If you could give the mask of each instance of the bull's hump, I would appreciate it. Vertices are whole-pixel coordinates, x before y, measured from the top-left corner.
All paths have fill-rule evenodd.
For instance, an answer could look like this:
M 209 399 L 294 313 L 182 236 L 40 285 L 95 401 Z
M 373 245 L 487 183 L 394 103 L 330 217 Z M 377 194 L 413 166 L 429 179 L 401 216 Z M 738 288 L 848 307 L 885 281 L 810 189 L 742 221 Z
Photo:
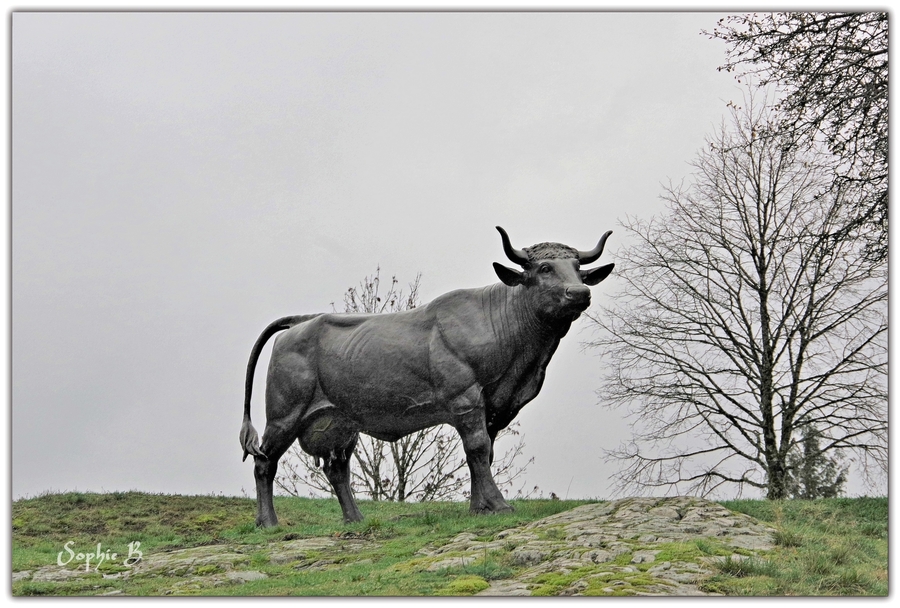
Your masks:
M 487 375 L 482 381 L 490 379 L 507 368 L 514 351 L 513 345 L 516 322 L 514 315 L 503 317 L 507 313 L 511 313 L 503 290 L 508 288 L 500 284 L 496 286 L 451 292 L 434 301 L 434 313 L 442 339 L 460 360 L 464 361 L 474 369 L 480 370 L 479 376 Z
M 457 290 L 449 292 L 437 298 L 428 305 L 431 309 L 443 333 L 447 335 L 453 335 L 459 331 L 464 333 L 466 342 L 492 339 L 492 333 L 489 302 L 489 293 L 490 287 L 473 289 Z

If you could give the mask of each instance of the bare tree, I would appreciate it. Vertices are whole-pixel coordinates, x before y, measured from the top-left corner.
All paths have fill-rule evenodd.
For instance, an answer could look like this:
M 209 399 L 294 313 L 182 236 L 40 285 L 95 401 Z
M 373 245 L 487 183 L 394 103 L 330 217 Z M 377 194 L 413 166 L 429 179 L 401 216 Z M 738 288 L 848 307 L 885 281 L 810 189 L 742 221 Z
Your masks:
M 374 500 L 405 501 L 411 499 L 426 501 L 462 498 L 468 495 L 469 473 L 458 432 L 446 425 L 439 425 L 408 435 L 392 443 L 361 435 L 354 453 L 355 467 L 351 467 L 353 492 Z M 350 287 L 344 295 L 344 313 L 374 313 L 397 312 L 415 308 L 420 304 L 418 292 L 421 275 L 417 275 L 407 294 L 398 288 L 398 280 L 394 276 L 386 293 L 380 293 L 380 266 L 372 276 L 368 276 L 356 287 Z M 315 459 L 304 452 L 295 444 L 287 453 L 275 481 L 277 487 L 286 494 L 299 496 L 307 492 L 333 494 L 333 489 Z M 497 435 L 498 445 L 505 443 L 504 437 L 519 438 L 493 465 L 494 480 L 501 489 L 510 488 L 523 474 L 533 458 L 520 467 L 515 462 L 523 453 L 524 442 L 515 423 Z
M 637 243 L 619 254 L 616 277 L 623 285 L 613 305 L 592 316 L 600 334 L 589 346 L 598 348 L 608 369 L 599 393 L 608 406 L 629 406 L 635 423 L 633 440 L 606 455 L 626 463 L 617 476 L 618 489 L 685 491 L 706 494 L 728 486 L 761 488 L 771 499 L 785 498 L 792 462 L 788 457 L 802 440 L 800 429 L 817 428 L 822 454 L 854 453 L 865 471 L 872 462 L 887 467 L 887 294 L 886 265 L 868 262 L 859 229 L 838 239 L 833 236 L 852 203 L 831 187 L 826 158 L 797 146 L 794 138 L 779 131 L 780 117 L 751 98 L 744 109 L 732 105 L 730 126 L 723 125 L 695 160 L 693 179 L 665 190 L 668 212 L 659 220 L 626 219 L 624 226 Z
M 843 190 L 845 198 L 853 191 L 857 200 L 847 211 L 841 230 L 851 232 L 865 224 L 869 256 L 882 260 L 887 257 L 888 235 L 888 58 L 888 14 L 883 12 L 774 12 L 731 16 L 721 20 L 710 36 L 725 41 L 728 46 L 729 60 L 720 69 L 738 72 L 739 77 L 753 76 L 761 86 L 778 85 L 784 94 L 778 105 L 784 117 L 781 128 L 792 130 L 796 136 L 821 139 L 840 161 L 834 168 L 835 185 Z

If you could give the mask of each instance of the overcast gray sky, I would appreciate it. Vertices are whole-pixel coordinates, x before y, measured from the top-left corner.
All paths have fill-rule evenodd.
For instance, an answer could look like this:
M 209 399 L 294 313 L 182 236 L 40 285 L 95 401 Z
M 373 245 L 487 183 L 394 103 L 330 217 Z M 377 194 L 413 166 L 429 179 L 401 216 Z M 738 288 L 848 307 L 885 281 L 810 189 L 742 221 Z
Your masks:
M 517 248 L 549 240 L 591 249 L 605 230 L 614 229 L 602 261 L 613 261 L 623 235 L 616 222 L 627 213 L 647 217 L 662 210 L 660 182 L 683 179 L 704 138 L 719 124 L 727 102 L 742 95 L 732 76 L 718 72 L 725 46 L 700 34 L 722 16 L 714 13 L 42 13 L 12 15 L 12 497 L 54 490 L 253 494 L 252 464 L 242 461 L 237 437 L 241 421 L 244 371 L 251 346 L 263 327 L 281 315 L 325 311 L 378 265 L 405 284 L 421 272 L 423 301 L 454 289 L 495 283 L 491 262 L 505 262 L 496 224 L 505 227 Z M 623 416 L 597 404 L 598 359 L 580 348 L 591 328 L 580 320 L 565 339 L 550 365 L 543 391 L 519 416 L 526 444 L 529 484 L 568 497 L 608 497 L 611 466 L 601 461 L 601 452 L 629 436 Z M 252 416 L 261 433 L 264 417 L 262 381 L 257 383 Z M 615 286 L 615 274 L 593 290 L 596 307 Z M 268 349 L 261 360 L 256 379 L 264 378 Z

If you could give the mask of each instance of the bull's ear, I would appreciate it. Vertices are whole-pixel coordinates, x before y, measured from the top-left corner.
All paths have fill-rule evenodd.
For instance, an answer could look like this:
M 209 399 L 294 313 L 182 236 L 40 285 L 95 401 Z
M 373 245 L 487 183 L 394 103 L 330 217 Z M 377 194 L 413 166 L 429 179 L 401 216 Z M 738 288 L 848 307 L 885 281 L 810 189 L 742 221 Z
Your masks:
M 584 284 L 591 286 L 595 285 L 604 280 L 610 274 L 614 267 L 614 262 L 594 269 L 580 271 Z
M 520 284 L 524 282 L 524 273 L 504 266 L 495 262 L 493 266 L 497 275 L 504 284 L 512 287 Z

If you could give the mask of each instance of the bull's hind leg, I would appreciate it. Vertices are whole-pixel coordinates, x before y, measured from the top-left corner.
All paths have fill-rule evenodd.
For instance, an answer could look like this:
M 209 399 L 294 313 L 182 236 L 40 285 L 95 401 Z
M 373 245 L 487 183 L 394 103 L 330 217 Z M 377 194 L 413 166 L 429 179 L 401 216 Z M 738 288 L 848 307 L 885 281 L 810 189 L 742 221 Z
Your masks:
M 257 493 L 258 513 L 256 522 L 258 526 L 265 527 L 275 526 L 278 522 L 273 503 L 273 487 L 279 460 L 297 437 L 303 414 L 314 399 L 316 380 L 305 359 L 283 350 L 276 341 L 270 364 L 266 390 L 266 412 L 267 422 L 260 449 L 265 457 L 255 456 L 255 466 L 254 470 Z
M 282 421 L 278 424 L 267 424 L 261 446 L 261 451 L 266 454 L 266 458 L 254 456 L 254 474 L 256 483 L 258 512 L 256 524 L 261 527 L 270 527 L 278 524 L 273 502 L 273 488 L 277 470 L 278 462 L 296 438 L 296 428 L 287 421 Z
M 352 444 L 347 448 L 335 452 L 334 456 L 326 457 L 324 461 L 324 471 L 336 494 L 340 504 L 345 522 L 354 522 L 361 521 L 363 517 L 357 506 L 350 484 L 351 475 L 350 470 L 350 459 L 356 444 L 355 437 Z
M 345 522 L 361 521 L 363 517 L 357 505 L 350 486 L 351 475 L 350 470 L 350 461 L 358 439 L 358 432 L 349 420 L 332 407 L 322 410 L 303 424 L 304 428 L 299 436 L 300 446 L 308 453 L 324 461 L 323 470 L 339 501 Z

